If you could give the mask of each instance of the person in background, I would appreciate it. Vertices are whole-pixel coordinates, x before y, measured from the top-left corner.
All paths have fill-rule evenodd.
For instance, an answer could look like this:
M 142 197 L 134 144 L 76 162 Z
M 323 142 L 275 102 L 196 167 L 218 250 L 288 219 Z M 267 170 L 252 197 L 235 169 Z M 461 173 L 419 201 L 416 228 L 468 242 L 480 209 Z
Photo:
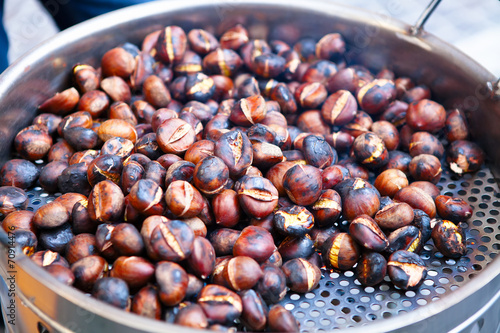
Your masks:
M 54 19 L 60 30 L 63 30 L 76 24 L 91 18 L 120 8 L 153 0 L 40 0 L 43 5 Z M 7 56 L 8 50 L 8 38 L 2 21 L 0 24 L 0 73 L 4 71 L 9 65 Z M 4 0 L 0 0 L 0 19 L 3 19 L 4 9 Z

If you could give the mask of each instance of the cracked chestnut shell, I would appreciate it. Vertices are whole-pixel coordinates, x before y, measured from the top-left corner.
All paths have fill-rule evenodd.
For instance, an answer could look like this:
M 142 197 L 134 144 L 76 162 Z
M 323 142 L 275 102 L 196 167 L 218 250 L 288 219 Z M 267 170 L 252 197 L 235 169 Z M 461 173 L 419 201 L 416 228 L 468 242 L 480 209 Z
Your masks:
M 222 159 L 228 168 L 231 176 L 239 176 L 252 164 L 253 156 L 252 145 L 246 134 L 239 130 L 233 130 L 222 135 L 216 142 L 214 151 L 214 155 Z
M 345 270 L 352 268 L 356 263 L 360 255 L 360 251 L 358 246 L 352 237 L 346 233 L 337 233 L 324 242 L 322 254 L 324 263 L 336 269 Z
M 446 160 L 449 165 L 451 170 L 456 173 L 460 175 L 464 173 L 469 173 L 478 171 L 482 166 L 484 162 L 485 155 L 482 149 L 475 143 L 469 141 L 463 140 L 458 140 L 451 143 L 447 150 L 447 155 Z
M 313 204 L 318 199 L 321 194 L 322 186 L 322 179 L 320 170 L 314 166 L 308 165 L 302 165 L 298 164 L 287 170 L 283 178 L 283 186 L 289 198 L 298 205 L 302 205 L 304 206 Z
M 204 158 L 196 164 L 193 177 L 193 182 L 197 189 L 198 189 L 206 195 L 213 195 L 221 192 L 228 181 L 229 177 L 229 169 L 222 159 L 216 156 L 209 156 Z
M 220 324 L 227 324 L 232 323 L 235 319 L 239 318 L 243 310 L 242 300 L 238 294 L 222 286 L 210 284 L 207 284 L 201 291 L 198 297 L 197 302 L 202 308 L 211 324 L 217 323 Z
M 432 230 L 431 236 L 436 247 L 444 256 L 457 259 L 465 255 L 467 251 L 465 234 L 462 228 L 454 224 L 452 221 L 442 220 L 437 222 L 434 226 Z
M 430 239 L 432 230 L 431 225 L 431 220 L 427 214 L 421 210 L 417 209 L 414 209 L 414 218 L 410 225 L 416 226 L 419 229 L 421 233 L 422 240 L 422 244 L 424 244 Z
M 412 225 L 408 225 L 397 229 L 390 233 L 388 237 L 389 245 L 386 250 L 389 254 L 399 250 L 403 250 L 411 252 L 419 253 L 423 246 L 422 237 L 420 230 L 416 227 Z
M 180 217 L 187 218 L 193 217 L 199 214 L 203 208 L 203 200 L 201 195 L 198 190 L 189 183 L 182 180 L 176 180 L 169 185 L 165 193 L 165 200 L 172 213 Z
M 374 218 L 377 224 L 381 227 L 385 229 L 390 229 L 394 230 L 410 224 L 414 218 L 414 212 L 412 208 L 409 204 L 402 202 L 392 202 L 385 206 L 376 213 Z
M 326 122 L 332 125 L 341 126 L 346 124 L 352 121 L 356 115 L 357 111 L 357 103 L 355 98 L 352 93 L 347 90 L 339 90 L 329 96 L 325 101 L 321 109 L 321 113 Z
M 301 236 L 307 234 L 314 225 L 314 217 L 306 208 L 302 206 L 295 206 L 283 207 L 279 208 L 274 214 L 274 226 L 277 230 L 286 235 L 297 236 Z
M 370 132 L 365 132 L 356 137 L 351 148 L 352 154 L 358 162 L 368 167 L 376 168 L 385 165 L 388 161 L 388 152 L 384 142 L 379 136 L 374 133 Z
M 316 226 L 322 227 L 329 226 L 336 222 L 340 215 L 342 210 L 342 204 L 340 196 L 337 192 L 332 189 L 328 189 L 322 191 L 320 196 L 314 204 L 310 206 L 310 210 L 314 217 L 314 222 Z
M 396 88 L 394 83 L 392 80 L 382 79 L 376 79 L 360 87 L 357 91 L 356 96 L 360 106 L 363 110 L 370 114 L 377 114 L 381 112 L 395 99 L 396 95 Z
M 387 264 L 387 272 L 393 284 L 398 287 L 404 290 L 417 290 L 427 276 L 427 269 L 423 260 L 417 254 L 407 251 L 401 250 L 393 253 L 389 258 Z
M 237 125 L 242 126 L 250 126 L 260 122 L 266 117 L 267 110 L 264 98 L 260 94 L 255 95 L 240 99 L 234 106 L 229 117 L 230 120 Z
M 243 64 L 243 62 L 239 55 L 234 50 L 228 49 L 217 48 L 211 52 L 206 55 L 203 59 L 203 66 L 204 70 L 211 74 L 220 74 L 229 77 L 233 76 Z
M 124 208 L 124 196 L 122 191 L 119 186 L 109 180 L 105 180 L 95 185 L 90 194 L 88 200 L 88 208 L 89 216 L 93 221 L 104 222 L 110 222 L 119 220 L 123 216 Z
M 282 269 L 287 281 L 287 284 L 292 291 L 300 293 L 306 293 L 311 291 L 317 287 L 319 283 L 321 276 L 321 272 L 319 268 L 311 263 L 305 259 L 301 258 L 296 258 L 286 262 L 282 267 Z
M 156 45 L 156 51 L 158 56 L 161 60 L 167 64 L 178 62 L 182 59 L 186 51 L 187 47 L 187 37 L 183 29 L 174 25 L 170 25 L 172 26 L 167 26 L 160 31 Z
M 437 184 L 441 177 L 442 172 L 441 163 L 437 157 L 433 155 L 426 154 L 423 154 L 413 157 L 409 165 L 409 170 L 410 174 L 415 180 L 420 181 L 428 181 L 434 184 Z
M 338 190 L 342 200 L 342 214 L 349 221 L 363 214 L 374 216 L 380 207 L 380 198 L 377 190 L 372 186 L 358 178 L 354 182 L 352 188 L 346 190 L 346 194 L 342 194 L 342 190 Z
M 191 228 L 183 222 L 179 220 L 164 220 L 156 226 L 151 232 L 150 240 L 151 248 L 160 259 L 171 261 L 178 262 L 189 257 L 193 249 L 195 236 Z
M 201 29 L 192 29 L 187 35 L 188 42 L 192 50 L 201 55 L 204 55 L 216 49 L 219 45 L 218 40 L 209 32 L 205 30 Z
M 437 137 L 427 132 L 416 132 L 412 134 L 411 139 L 409 145 L 409 152 L 412 157 L 422 154 L 430 154 L 435 156 L 439 159 L 443 158 L 444 152 L 444 148 L 442 144 Z
M 186 151 L 196 140 L 195 133 L 192 126 L 184 120 L 177 118 L 172 118 L 161 123 L 156 132 L 156 141 L 163 152 L 167 153 L 180 154 Z
M 91 186 L 94 186 L 98 183 L 105 180 L 109 180 L 117 184 L 118 184 L 120 180 L 123 167 L 122 160 L 120 156 L 114 155 L 102 155 L 91 161 L 88 166 L 87 173 L 87 178 Z
M 244 176 L 238 189 L 237 192 L 238 197 L 241 208 L 249 215 L 256 218 L 263 218 L 271 214 L 278 204 L 279 193 L 272 183 L 268 179 L 261 177 L 254 177 Z
M 254 259 L 247 256 L 237 256 L 230 259 L 224 267 L 222 274 L 224 279 L 227 286 L 236 291 L 246 290 L 252 288 L 259 280 L 263 275 L 262 271 L 259 264 Z
M 318 82 L 307 82 L 302 84 L 295 90 L 294 95 L 297 102 L 302 108 L 307 109 L 315 109 L 319 107 L 323 103 L 327 97 L 328 93 L 325 87 L 322 83 Z

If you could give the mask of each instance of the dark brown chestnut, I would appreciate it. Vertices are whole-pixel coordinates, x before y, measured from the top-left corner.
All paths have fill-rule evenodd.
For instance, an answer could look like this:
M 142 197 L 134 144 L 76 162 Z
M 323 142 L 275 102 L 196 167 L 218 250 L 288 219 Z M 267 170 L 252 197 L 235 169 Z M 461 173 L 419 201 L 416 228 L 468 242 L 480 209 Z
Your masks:
M 256 226 L 248 226 L 242 230 L 233 247 L 233 255 L 238 256 L 247 256 L 252 258 L 259 262 L 263 262 L 271 256 L 275 250 L 274 240 L 270 232 L 263 228 Z
M 404 202 L 408 204 L 415 209 L 419 209 L 425 212 L 430 218 L 434 218 L 436 214 L 436 207 L 434 201 L 430 195 L 423 190 L 417 187 L 413 186 L 407 186 L 398 191 L 395 195 L 394 198 L 395 201 Z
M 162 261 L 156 265 L 155 275 L 159 288 L 159 298 L 162 303 L 167 306 L 173 306 L 179 304 L 185 296 L 188 284 L 188 276 L 184 269 L 179 265 L 173 262 Z
M 446 160 L 449 165 L 451 170 L 456 173 L 460 175 L 464 173 L 469 173 L 478 171 L 482 166 L 484 162 L 485 155 L 482 149 L 476 144 L 472 142 L 464 140 L 459 140 L 452 142 L 448 148 Z
M 300 293 L 306 293 L 311 291 L 318 286 L 321 276 L 321 272 L 319 268 L 308 261 L 302 258 L 296 258 L 286 262 L 283 266 L 282 269 L 287 281 L 287 284 L 292 291 Z
M 361 215 L 354 219 L 349 225 L 349 233 L 360 245 L 369 250 L 381 252 L 390 244 L 386 236 L 382 231 L 377 223 L 370 216 L 366 215 Z
M 194 233 L 190 227 L 180 220 L 168 220 L 160 222 L 151 232 L 150 241 L 151 247 L 158 257 L 164 260 L 173 261 L 177 262 L 188 258 L 193 249 Z
M 328 265 L 336 269 L 345 270 L 352 268 L 356 263 L 360 255 L 360 251 L 358 246 L 352 237 L 346 233 L 337 233 L 324 242 L 322 254 L 324 262 Z
M 467 251 L 465 234 L 462 228 L 454 224 L 452 221 L 442 220 L 437 222 L 434 226 L 432 230 L 431 236 L 436 247 L 444 256 L 451 258 L 459 258 L 466 254 Z
M 314 217 L 314 222 L 316 226 L 323 227 L 329 226 L 336 222 L 339 217 L 341 213 L 342 202 L 340 196 L 337 192 L 332 189 L 328 189 L 322 191 L 317 201 L 312 205 L 311 204 L 310 210 Z
M 268 179 L 261 177 L 252 177 L 244 176 L 238 189 L 237 192 L 238 197 L 241 208 L 249 215 L 256 218 L 262 218 L 268 216 L 275 208 L 277 206 L 279 193 L 272 183 Z
M 318 168 L 308 165 L 303 165 L 297 164 L 285 172 L 283 179 L 283 187 L 291 200 L 298 205 L 302 205 L 304 206 L 312 204 L 318 199 L 321 194 L 322 186 L 322 182 L 321 173 Z
M 285 297 L 287 288 L 286 283 L 286 278 L 281 268 L 276 267 L 272 265 L 267 264 L 262 266 L 263 275 L 254 288 L 258 292 L 259 292 L 264 300 L 269 303 L 272 304 L 276 303 L 280 301 Z
M 446 112 L 442 105 L 431 100 L 425 99 L 408 104 L 409 105 L 406 116 L 406 122 L 414 131 L 422 131 L 435 132 L 441 129 L 445 126 L 446 116 Z
M 389 245 L 385 252 L 392 253 L 399 250 L 403 250 L 411 252 L 419 253 L 423 246 L 422 237 L 420 230 L 416 227 L 412 225 L 408 225 L 397 229 L 390 233 L 388 237 Z
M 197 302 L 203 309 L 210 323 L 228 324 L 231 323 L 241 315 L 243 307 L 241 298 L 234 292 L 222 286 L 207 284 L 201 291 L 198 297 Z
M 102 277 L 97 280 L 93 286 L 92 295 L 95 298 L 116 307 L 123 309 L 128 309 L 130 304 L 129 295 L 130 297 L 129 289 L 126 283 L 122 280 L 118 278 L 108 277 Z
M 393 253 L 389 258 L 387 265 L 387 272 L 393 284 L 398 287 L 404 290 L 417 290 L 427 276 L 427 269 L 424 262 L 417 254 L 402 250 Z
M 375 252 L 367 252 L 362 254 L 358 263 L 356 267 L 356 276 L 359 282 L 364 286 L 373 286 L 378 284 L 383 281 L 387 271 L 387 262 L 383 255 L 379 253 Z
M 473 210 L 469 204 L 462 199 L 457 197 L 452 197 L 444 195 L 440 195 L 435 198 L 436 207 L 439 216 L 446 220 L 451 221 L 455 223 L 462 222 L 468 219 L 472 216 Z
M 300 332 L 299 326 L 293 314 L 281 305 L 277 304 L 270 308 L 268 318 L 268 327 L 271 332 Z
M 437 184 L 441 177 L 442 171 L 441 164 L 439 160 L 436 156 L 427 154 L 421 154 L 414 157 L 413 158 L 409 165 L 409 170 L 410 174 L 415 180 L 420 181 L 428 181 L 434 184 Z
M 252 288 L 259 280 L 263 275 L 262 271 L 259 264 L 254 259 L 247 256 L 237 256 L 230 259 L 224 267 L 224 271 L 222 273 L 227 286 L 236 291 L 246 290 Z

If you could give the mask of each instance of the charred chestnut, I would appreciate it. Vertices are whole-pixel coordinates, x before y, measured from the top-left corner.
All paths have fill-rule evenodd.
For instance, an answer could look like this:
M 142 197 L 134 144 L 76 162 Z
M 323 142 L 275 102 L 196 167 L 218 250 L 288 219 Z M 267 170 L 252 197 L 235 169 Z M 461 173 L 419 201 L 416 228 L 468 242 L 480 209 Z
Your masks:
M 387 272 L 393 284 L 404 290 L 416 290 L 423 282 L 427 275 L 427 270 L 424 262 L 417 254 L 402 250 L 393 253 L 389 258 L 387 265 Z

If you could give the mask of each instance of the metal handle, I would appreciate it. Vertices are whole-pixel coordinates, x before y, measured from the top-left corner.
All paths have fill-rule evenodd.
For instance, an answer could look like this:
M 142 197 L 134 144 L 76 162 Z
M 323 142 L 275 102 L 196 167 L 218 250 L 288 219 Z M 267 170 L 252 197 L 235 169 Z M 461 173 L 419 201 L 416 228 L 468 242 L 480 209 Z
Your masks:
M 492 98 L 496 100 L 500 100 L 500 79 L 495 82 L 487 82 L 487 86 L 490 91 L 491 95 Z
M 422 13 L 416 22 L 410 29 L 410 33 L 414 36 L 420 33 L 423 28 L 423 27 L 426 22 L 430 17 L 439 4 L 440 4 L 441 0 L 432 0 Z
M 417 36 L 422 30 L 424 25 L 433 13 L 442 0 L 432 0 L 421 14 L 414 25 L 410 27 L 410 34 L 413 36 Z M 495 82 L 491 81 L 486 83 L 486 85 L 490 92 L 492 98 L 496 100 L 500 100 L 500 79 Z

